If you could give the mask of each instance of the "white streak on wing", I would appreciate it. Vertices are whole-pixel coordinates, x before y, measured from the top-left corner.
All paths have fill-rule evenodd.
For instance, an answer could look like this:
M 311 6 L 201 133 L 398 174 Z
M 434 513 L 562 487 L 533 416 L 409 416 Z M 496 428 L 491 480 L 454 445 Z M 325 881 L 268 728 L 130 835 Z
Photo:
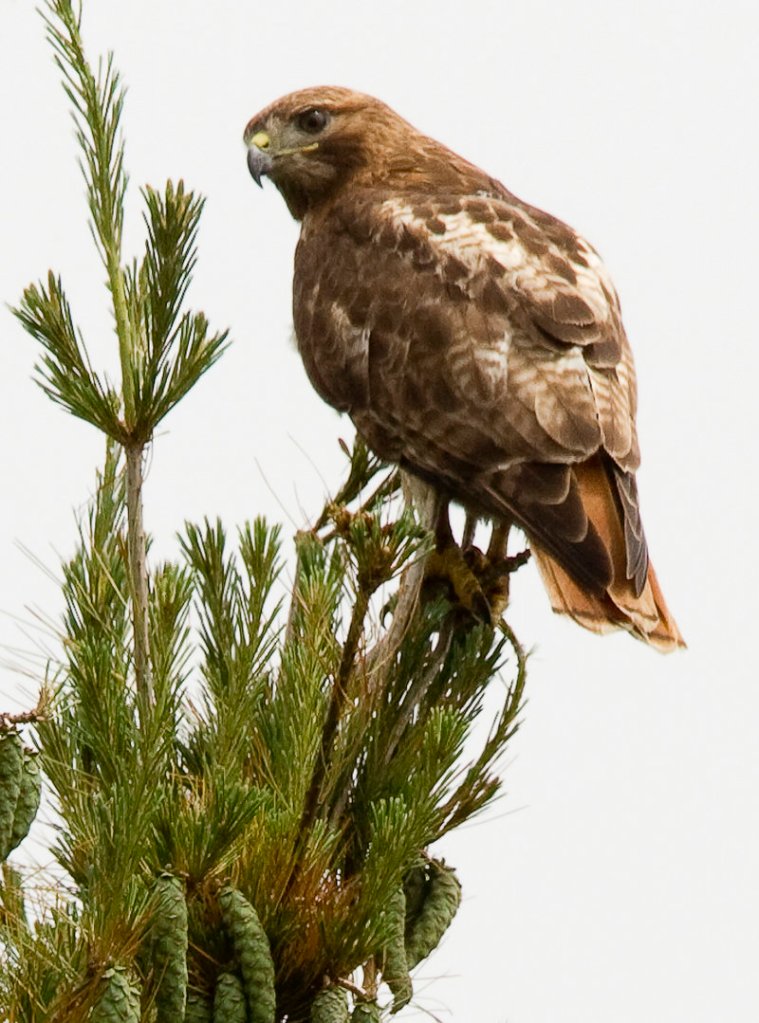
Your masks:
M 616 297 L 616 292 L 610 274 L 598 253 L 586 239 L 581 236 L 577 235 L 578 248 L 588 264 L 588 268 L 573 264 L 574 269 L 578 272 L 578 277 L 584 276 L 587 280 L 593 280 L 596 284 L 601 283 L 605 286 L 609 294 Z
M 488 255 L 494 258 L 507 270 L 514 271 L 528 268 L 528 253 L 517 239 L 507 242 L 494 238 L 483 223 L 474 221 L 466 211 L 462 210 L 452 214 L 439 214 L 438 218 L 447 226 L 444 234 L 434 234 L 429 231 L 424 220 L 416 216 L 411 209 L 397 200 L 386 200 L 382 205 L 396 221 L 426 235 L 431 245 L 451 254 L 471 265 L 483 262 Z
M 604 311 L 603 320 L 610 314 L 608 295 L 619 313 L 619 302 L 613 282 L 607 268 L 594 248 L 581 236 L 577 236 L 578 248 L 588 264 L 588 268 L 572 261 L 572 266 L 577 276 L 578 284 L 578 289 L 585 300 L 589 302 L 594 310 Z
M 510 259 L 515 268 L 523 263 L 524 251 L 521 245 L 515 242 L 510 253 L 505 252 L 508 246 L 494 238 L 484 229 L 484 225 L 476 223 L 464 211 L 439 216 L 446 225 L 445 234 L 431 234 L 423 219 L 417 217 L 409 207 L 397 200 L 387 200 L 381 205 L 394 221 L 425 235 L 432 246 L 440 249 L 442 253 L 454 255 L 476 269 L 484 270 L 486 257 L 495 254 L 496 248 L 500 248 L 502 260 Z M 456 384 L 466 394 L 470 393 L 472 383 L 475 383 L 475 393 L 491 401 L 506 393 L 508 373 L 508 357 L 512 339 L 511 329 L 474 347 L 468 343 L 454 347 L 449 354 L 450 363 L 456 372 Z
M 557 292 L 580 295 L 590 307 L 600 324 L 610 317 L 611 311 L 604 287 L 610 296 L 615 297 L 613 284 L 598 254 L 581 236 L 577 236 L 578 246 L 588 264 L 587 268 L 573 262 L 565 252 L 545 240 L 555 255 L 569 262 L 577 277 L 577 285 L 572 285 L 561 276 L 547 269 L 541 257 L 525 247 L 517 237 L 507 240 L 495 238 L 489 231 L 486 224 L 474 220 L 466 210 L 460 210 L 453 214 L 438 214 L 438 218 L 447 226 L 443 234 L 435 234 L 429 231 L 423 219 L 416 216 L 412 209 L 394 198 L 381 204 L 393 219 L 426 236 L 431 246 L 460 259 L 477 271 L 486 271 L 486 259 L 493 258 L 500 264 L 511 287 L 543 303 L 551 303 Z M 529 221 L 536 230 L 540 231 L 540 227 L 523 209 L 519 216 Z
M 475 398 L 480 409 L 484 408 L 488 403 L 501 401 L 508 388 L 509 353 L 511 338 L 510 332 L 506 332 L 496 340 L 490 343 L 471 344 L 468 339 L 451 346 L 448 356 L 448 365 L 452 373 L 454 385 L 458 392 L 467 399 Z
M 330 311 L 336 330 L 352 351 L 360 351 L 367 348 L 368 344 L 369 331 L 368 327 L 359 327 L 352 323 L 345 309 L 336 301 L 331 301 L 330 306 Z
M 529 391 L 534 397 L 535 412 L 540 425 L 555 441 L 570 450 L 587 454 L 597 446 L 601 439 L 601 430 L 597 420 L 596 409 L 589 383 L 587 365 L 579 348 L 573 348 L 557 359 L 535 364 L 533 378 L 528 383 Z
M 632 422 L 626 400 L 626 389 L 616 376 L 608 371 L 590 371 L 590 380 L 598 411 L 604 446 L 612 456 L 622 458 L 629 454 L 632 444 Z
M 628 401 L 628 409 L 632 423 L 634 423 L 637 412 L 637 387 L 635 370 L 632 358 L 632 353 L 625 339 L 622 358 L 615 368 L 621 383 L 624 386 Z
M 514 273 L 520 271 L 529 271 L 533 269 L 528 252 L 517 238 L 506 241 L 493 237 L 484 223 L 473 221 L 467 212 L 462 210 L 454 214 L 443 214 L 438 216 L 446 226 L 445 234 L 434 237 L 442 248 L 470 263 L 487 255 L 493 257 L 508 271 Z
M 351 321 L 345 309 L 336 301 L 331 301 L 328 306 L 331 321 L 329 332 L 320 339 L 322 346 L 330 346 L 332 350 L 332 358 L 336 358 L 336 364 L 341 366 L 341 372 L 350 373 L 355 380 L 362 380 L 368 388 L 369 327 L 359 327 Z

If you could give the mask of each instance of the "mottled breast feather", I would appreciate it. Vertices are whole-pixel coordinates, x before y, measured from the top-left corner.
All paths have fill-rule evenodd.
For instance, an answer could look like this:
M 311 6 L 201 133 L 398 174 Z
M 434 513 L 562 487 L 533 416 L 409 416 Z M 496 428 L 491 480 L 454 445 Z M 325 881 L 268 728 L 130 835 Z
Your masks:
M 637 586 L 643 586 L 647 564 L 645 541 L 628 481 L 639 460 L 635 428 L 635 376 L 615 291 L 595 250 L 564 224 L 514 199 L 507 191 L 472 195 L 393 192 L 376 188 L 356 188 L 305 220 L 295 259 L 294 317 L 300 351 L 312 382 L 324 399 L 350 416 L 376 452 L 439 484 L 464 505 L 491 516 L 509 514 L 588 586 L 607 586 L 612 568 L 578 496 L 571 465 L 599 455 L 618 489 L 628 548 L 627 564 Z

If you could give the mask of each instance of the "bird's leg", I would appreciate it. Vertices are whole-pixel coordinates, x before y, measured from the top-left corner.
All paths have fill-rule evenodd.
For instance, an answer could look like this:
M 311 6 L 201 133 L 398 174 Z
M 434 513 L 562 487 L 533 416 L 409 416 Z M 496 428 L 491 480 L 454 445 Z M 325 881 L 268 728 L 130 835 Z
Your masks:
M 488 562 L 485 555 L 479 548 L 474 545 L 474 540 L 478 519 L 474 513 L 468 512 L 466 517 L 461 546 L 463 554 L 468 566 L 479 580 L 488 567 Z
M 425 568 L 425 586 L 428 591 L 441 584 L 445 585 L 448 592 L 453 591 L 455 601 L 479 620 L 490 623 L 492 619 L 489 603 L 483 592 L 477 577 L 454 538 L 449 519 L 447 499 L 441 499 L 435 524 L 435 548 L 428 557 Z
M 512 520 L 504 519 L 493 526 L 490 542 L 485 557 L 486 567 L 480 576 L 480 583 L 490 605 L 494 619 L 499 619 L 508 605 L 509 597 L 510 575 L 529 559 L 530 551 L 526 550 L 512 557 L 508 557 L 508 539 L 512 524 Z
M 471 512 L 467 512 L 462 537 L 461 546 L 464 551 L 473 545 L 477 523 L 477 516 Z
M 436 515 L 435 532 L 436 550 L 440 552 L 448 548 L 456 545 L 450 522 L 449 513 L 449 501 L 440 496 Z
M 505 559 L 507 555 L 508 539 L 512 523 L 510 520 L 504 519 L 494 525 L 491 533 L 491 537 L 486 556 L 490 562 L 494 562 Z
M 500 618 L 508 605 L 509 599 L 510 575 L 510 569 L 506 568 L 508 544 L 508 539 L 511 527 L 511 523 L 508 519 L 494 524 L 486 556 L 488 567 L 484 584 L 493 615 L 496 620 Z

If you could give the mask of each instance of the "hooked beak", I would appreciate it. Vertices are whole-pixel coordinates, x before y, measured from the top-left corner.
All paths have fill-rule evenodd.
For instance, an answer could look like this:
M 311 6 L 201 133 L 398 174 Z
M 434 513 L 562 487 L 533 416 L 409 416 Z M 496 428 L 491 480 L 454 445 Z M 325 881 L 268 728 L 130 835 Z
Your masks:
M 270 155 L 254 145 L 248 148 L 247 157 L 247 163 L 250 173 L 257 185 L 262 188 L 261 178 L 269 173 L 273 166 L 273 161 Z

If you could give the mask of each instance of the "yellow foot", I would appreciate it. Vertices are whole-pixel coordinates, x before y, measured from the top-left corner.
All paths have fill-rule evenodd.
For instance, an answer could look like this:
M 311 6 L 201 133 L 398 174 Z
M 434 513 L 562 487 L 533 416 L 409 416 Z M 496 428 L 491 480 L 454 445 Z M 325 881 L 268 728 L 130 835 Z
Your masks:
M 477 569 L 469 566 L 468 559 L 457 545 L 451 545 L 431 552 L 426 561 L 424 586 L 429 591 L 444 587 L 449 597 L 479 621 L 489 624 L 493 623 L 490 604 L 482 589 L 476 573 Z M 475 549 L 469 547 L 468 552 Z
M 481 588 L 489 604 L 493 621 L 499 621 L 509 603 L 509 590 L 511 574 L 528 561 L 530 556 L 530 550 L 525 550 L 514 556 L 501 556 L 493 557 L 490 552 L 485 556 L 478 552 L 481 567 L 477 572 L 477 577 Z
M 531 554 L 528 549 L 512 557 L 486 555 L 476 547 L 470 546 L 463 550 L 453 544 L 429 554 L 425 570 L 425 588 L 429 591 L 442 588 L 449 598 L 477 620 L 493 626 L 501 617 L 509 603 L 509 586 L 511 574 L 528 561 Z

